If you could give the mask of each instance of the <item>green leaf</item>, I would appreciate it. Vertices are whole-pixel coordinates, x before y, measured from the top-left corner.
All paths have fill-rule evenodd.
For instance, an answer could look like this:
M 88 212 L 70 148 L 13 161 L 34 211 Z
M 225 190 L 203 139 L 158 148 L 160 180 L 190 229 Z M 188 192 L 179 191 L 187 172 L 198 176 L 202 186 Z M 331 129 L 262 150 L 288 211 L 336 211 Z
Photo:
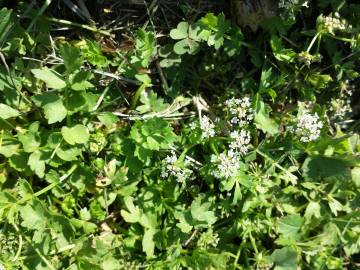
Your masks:
M 110 112 L 103 112 L 99 114 L 98 113 L 97 117 L 101 123 L 108 127 L 110 127 L 114 124 L 116 124 L 119 120 L 119 118 L 117 116 Z
M 7 131 L 5 131 L 1 136 L 0 150 L 0 154 L 4 155 L 6 157 L 10 157 L 13 155 L 15 155 L 20 147 L 20 145 L 19 141 L 17 141 L 11 133 Z
M 284 236 L 286 238 L 298 239 L 298 233 L 303 223 L 303 218 L 299 215 L 293 214 L 295 215 L 292 215 L 286 216 L 280 219 L 278 223 L 278 232 Z
M 288 247 L 285 247 L 281 249 L 277 249 L 271 254 L 270 259 L 275 265 L 275 266 L 274 270 L 296 270 L 297 268 L 297 253 L 292 248 Z
M 67 145 L 62 145 L 61 147 L 56 150 L 56 153 L 59 158 L 66 161 L 72 161 L 77 160 L 77 158 L 81 153 L 81 149 L 73 146 Z
M 166 103 L 165 104 L 164 99 L 157 97 L 157 94 L 153 91 L 151 90 L 147 92 L 144 91 L 141 96 L 140 100 L 143 105 L 137 107 L 136 110 L 143 114 L 147 112 L 159 112 L 166 109 L 166 108 L 170 105 Z
M 32 69 L 31 71 L 37 79 L 39 79 L 45 82 L 48 88 L 59 89 L 65 88 L 66 86 L 66 84 L 64 80 L 58 75 L 53 71 L 47 68 L 43 68 L 45 69 Z
M 83 60 L 81 56 L 81 52 L 79 48 L 75 47 L 70 44 L 66 42 L 65 42 L 60 45 L 60 54 L 63 60 L 64 60 L 64 64 L 66 68 L 66 72 L 69 74 L 74 72 L 75 71 L 79 70 L 83 62 Z
M 256 102 L 256 109 L 254 119 L 256 127 L 260 129 L 265 132 L 270 133 L 268 134 L 274 135 L 278 133 L 278 129 L 279 127 L 277 123 L 272 119 L 269 116 L 269 114 L 265 107 L 265 106 L 264 102 L 260 100 L 260 97 L 257 97 Z
M 76 125 L 70 128 L 65 126 L 63 128 L 62 126 L 61 132 L 65 141 L 70 144 L 72 145 L 77 144 L 84 144 L 88 141 L 90 136 L 88 128 L 86 126 L 79 124 Z
M 175 53 L 179 55 L 182 55 L 186 53 L 193 54 L 194 54 L 198 51 L 199 47 L 199 44 L 195 41 L 191 39 L 187 38 L 184 39 L 179 41 L 175 43 L 174 48 L 173 48 Z
M 201 197 L 197 197 L 193 202 L 190 209 L 192 218 L 195 220 L 202 221 L 210 225 L 215 223 L 217 219 L 214 212 L 210 210 L 209 211 L 211 204 L 208 202 L 202 203 L 202 201 Z
M 187 22 L 180 22 L 177 26 L 177 28 L 170 31 L 170 36 L 171 38 L 176 40 L 183 39 L 187 37 L 188 37 L 188 33 L 189 25 Z
M 321 216 L 320 212 L 321 208 L 319 203 L 314 201 L 311 201 L 307 206 L 304 216 L 307 221 L 311 219 L 314 215 L 315 218 L 320 218 Z
M 0 19 L 1 17 L 0 24 L 0 50 L 2 46 L 3 48 L 3 44 L 5 43 L 8 33 L 15 23 L 15 17 L 12 11 L 6 8 L 2 8 L 0 11 Z
M 89 80 L 93 77 L 92 76 L 91 72 L 83 70 L 78 71 L 78 72 L 71 76 L 71 88 L 76 91 L 83 91 L 93 87 L 95 86 L 87 80 Z
M 35 151 L 29 156 L 28 165 L 30 166 L 31 170 L 35 172 L 35 174 L 41 178 L 43 178 L 45 173 L 45 161 L 43 158 L 43 154 L 39 151 Z
M 23 221 L 22 220 L 21 226 L 31 230 L 38 229 L 40 229 L 46 226 L 46 214 L 45 210 L 39 201 L 32 201 L 31 205 L 30 202 L 20 209 L 20 215 Z
M 125 221 L 131 223 L 136 223 L 140 221 L 141 214 L 139 208 L 135 206 L 133 202 L 133 198 L 129 196 L 124 198 L 124 202 L 128 210 L 129 211 L 123 210 L 121 210 L 121 214 Z
M 146 254 L 147 257 L 150 258 L 154 256 L 155 245 L 154 238 L 155 231 L 151 229 L 146 229 L 144 234 L 143 237 L 142 244 L 143 250 Z
M 272 35 L 270 42 L 273 53 L 276 59 L 283 62 L 290 63 L 294 62 L 295 59 L 297 55 L 292 49 L 287 49 L 283 48 L 283 45 L 278 37 L 274 35 Z
M 342 159 L 334 157 L 318 156 L 310 156 L 303 162 L 302 168 L 303 174 L 306 179 L 310 179 L 315 181 L 319 180 L 326 179 L 330 181 L 348 181 L 352 179 L 351 175 L 350 164 L 346 161 Z
M 39 135 L 38 132 L 34 132 L 30 130 L 23 134 L 18 134 L 18 138 L 19 140 L 22 144 L 25 152 L 31 153 L 32 152 L 36 151 L 39 147 L 41 143 L 41 140 Z
M 64 105 L 60 96 L 57 94 L 53 92 L 47 92 L 40 95 L 37 95 L 32 98 L 37 106 L 41 107 L 44 111 L 45 117 L 48 121 L 48 124 L 52 124 L 57 122 L 61 122 L 67 115 L 67 110 Z
M 6 104 L 0 103 L 0 118 L 5 119 L 7 119 L 19 116 L 20 114 L 18 110 L 14 109 Z

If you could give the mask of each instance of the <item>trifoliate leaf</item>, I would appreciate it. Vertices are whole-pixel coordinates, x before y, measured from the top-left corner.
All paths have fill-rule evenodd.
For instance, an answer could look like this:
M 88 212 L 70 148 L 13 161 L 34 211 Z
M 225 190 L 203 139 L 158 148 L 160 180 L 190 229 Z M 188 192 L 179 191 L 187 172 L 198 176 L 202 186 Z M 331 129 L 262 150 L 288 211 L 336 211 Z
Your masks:
M 72 127 L 65 127 L 67 126 L 62 127 L 61 132 L 65 141 L 70 144 L 72 145 L 77 144 L 84 144 L 88 141 L 90 136 L 88 128 L 86 126 L 79 124 L 76 125 Z
M 177 26 L 177 28 L 170 31 L 170 37 L 173 39 L 177 40 L 186 38 L 188 35 L 189 24 L 186 22 L 180 22 Z
M 45 68 L 43 69 L 32 69 L 31 71 L 37 79 L 39 79 L 45 82 L 48 88 L 59 89 L 65 88 L 66 86 L 66 84 L 64 80 L 58 75 L 53 71 L 49 69 Z

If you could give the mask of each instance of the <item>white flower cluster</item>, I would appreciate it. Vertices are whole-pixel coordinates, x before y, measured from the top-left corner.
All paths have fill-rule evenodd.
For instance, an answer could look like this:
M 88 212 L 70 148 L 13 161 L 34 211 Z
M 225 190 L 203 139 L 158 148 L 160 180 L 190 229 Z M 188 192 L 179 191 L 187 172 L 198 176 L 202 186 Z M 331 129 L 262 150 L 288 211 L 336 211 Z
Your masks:
M 329 33 L 334 34 L 334 31 L 339 30 L 346 30 L 347 28 L 351 28 L 351 26 L 347 24 L 347 22 L 343 19 L 339 17 L 341 16 L 337 13 L 335 13 L 334 16 L 326 16 L 322 17 L 322 24 L 323 26 Z
M 331 105 L 330 110 L 333 114 L 332 116 L 333 118 L 341 120 L 345 118 L 346 115 L 352 112 L 351 101 L 349 97 L 343 97 L 341 98 L 335 98 L 331 99 L 330 103 Z
M 295 129 L 291 127 L 290 126 L 289 131 L 293 131 L 296 135 L 300 137 L 300 141 L 303 142 L 308 142 L 313 141 L 319 138 L 320 136 L 321 128 L 324 126 L 316 112 L 314 115 L 313 115 L 307 112 L 303 112 L 298 119 L 297 125 Z
M 241 99 L 232 98 L 226 101 L 225 102 L 225 106 L 226 105 L 232 117 L 230 121 L 231 124 L 237 124 L 241 127 L 246 125 L 250 123 L 253 118 L 253 111 L 251 107 L 251 101 L 249 97 L 245 97 Z
M 215 126 L 211 120 L 206 116 L 202 116 L 200 120 L 200 127 L 202 131 L 202 136 L 203 138 L 207 138 L 214 137 L 215 135 Z
M 161 177 L 164 178 L 168 178 L 172 176 L 175 177 L 176 181 L 180 183 L 185 183 L 187 179 L 188 180 L 192 180 L 192 176 L 193 172 L 192 170 L 186 167 L 190 165 L 188 161 L 186 159 L 184 163 L 185 167 L 181 167 L 176 164 L 178 160 L 177 156 L 175 152 L 171 152 L 171 155 L 166 156 L 165 160 L 164 161 L 165 164 L 162 168 Z
M 351 101 L 351 97 L 353 93 L 354 89 L 354 86 L 350 85 L 348 81 L 347 80 L 343 82 L 342 82 L 340 86 L 340 90 L 341 90 L 340 94 L 338 98 L 332 98 L 330 102 L 330 112 L 332 113 L 331 118 L 333 119 L 342 120 L 346 117 L 345 116 L 352 112 Z
M 240 167 L 239 155 L 235 152 L 231 150 L 230 150 L 226 153 L 222 153 L 218 156 L 214 155 L 211 156 L 211 162 L 217 164 L 217 168 L 211 173 L 217 178 L 230 178 L 236 175 Z
M 241 130 L 240 132 L 236 131 L 233 131 L 230 133 L 230 137 L 234 140 L 230 143 L 229 147 L 234 151 L 240 154 L 241 155 L 246 155 L 249 149 L 249 145 L 251 140 L 250 132 L 246 130 Z
M 281 8 L 292 9 L 294 8 L 294 6 L 300 5 L 304 7 L 308 7 L 308 1 L 298 0 L 280 0 L 278 5 L 280 9 Z

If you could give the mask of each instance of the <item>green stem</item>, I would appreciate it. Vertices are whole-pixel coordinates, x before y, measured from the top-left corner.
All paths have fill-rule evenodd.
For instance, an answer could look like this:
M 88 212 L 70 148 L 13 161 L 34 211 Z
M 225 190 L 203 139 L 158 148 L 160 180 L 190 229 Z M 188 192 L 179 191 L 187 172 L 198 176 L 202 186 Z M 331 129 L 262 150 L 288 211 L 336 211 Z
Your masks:
M 316 40 L 321 33 L 322 32 L 318 32 L 313 38 L 310 43 L 306 51 L 307 52 L 309 53 Z
M 50 190 L 69 177 L 76 169 L 78 165 L 76 164 L 74 164 L 69 170 L 66 174 L 60 177 L 59 181 L 55 182 L 54 182 L 46 187 L 35 193 L 34 196 L 37 197 L 45 193 Z
M 272 162 L 274 166 L 281 170 L 290 176 L 291 178 L 296 179 L 297 179 L 297 177 L 286 169 L 277 163 L 277 162 L 267 155 L 259 150 L 259 149 L 254 150 L 260 155 L 264 157 L 266 159 Z
M 28 236 L 24 235 L 25 240 L 30 244 L 37 254 L 41 259 L 48 267 L 51 270 L 56 270 L 56 269 L 46 257 L 42 254 L 38 248 L 33 245 L 33 241 L 31 241 L 31 240 Z M 17 225 L 16 224 L 12 224 L 17 232 L 21 235 L 21 233 Z
M 109 31 L 101 30 L 91 26 L 78 23 L 72 22 L 67 20 L 54 18 L 49 17 L 45 17 L 46 20 L 56 23 L 66 25 L 77 27 L 97 33 L 102 34 L 106 36 L 112 36 L 112 35 Z
M 355 41 L 352 39 L 344 38 L 340 37 L 327 34 L 325 35 L 334 39 L 336 39 L 342 41 L 351 43 Z
M 250 233 L 250 238 L 251 244 L 256 254 L 258 254 L 259 253 L 256 245 L 255 240 Z

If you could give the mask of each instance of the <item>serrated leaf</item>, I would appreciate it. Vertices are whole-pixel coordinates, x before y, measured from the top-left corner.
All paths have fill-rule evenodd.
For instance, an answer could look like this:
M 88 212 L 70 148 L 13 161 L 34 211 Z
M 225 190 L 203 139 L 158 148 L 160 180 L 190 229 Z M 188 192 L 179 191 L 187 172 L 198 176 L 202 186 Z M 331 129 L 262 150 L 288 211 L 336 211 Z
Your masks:
M 82 70 L 78 71 L 78 72 L 71 76 L 71 88 L 76 91 L 81 91 L 86 90 L 93 87 L 95 86 L 87 80 L 92 79 L 92 74 L 88 71 Z
M 318 156 L 309 156 L 304 162 L 302 166 L 303 175 L 306 179 L 317 180 L 325 179 L 333 181 L 347 181 L 351 180 L 351 172 L 350 168 L 351 164 L 345 160 L 338 158 L 334 157 Z
M 44 69 L 32 69 L 31 71 L 37 79 L 39 79 L 45 82 L 48 88 L 59 89 L 65 88 L 66 86 L 66 84 L 64 80 L 58 75 L 53 71 L 47 68 L 42 68 Z
M 277 249 L 270 255 L 270 260 L 275 263 L 275 267 L 274 270 L 296 270 L 297 268 L 297 253 L 292 248 L 288 247 L 285 247 L 281 249 Z
M 31 230 L 38 229 L 42 228 L 42 227 L 46 226 L 46 216 L 45 211 L 41 204 L 37 201 L 33 201 L 33 203 L 29 204 L 27 204 L 23 207 L 20 210 L 20 215 L 23 221 L 22 220 L 21 226 Z
M 321 217 L 320 210 L 320 204 L 318 202 L 312 201 L 308 203 L 308 205 L 305 211 L 305 212 L 304 216 L 306 220 L 310 220 L 314 215 L 315 218 L 319 218 Z
M 25 152 L 31 153 L 32 152 L 36 151 L 39 147 L 41 143 L 41 140 L 39 135 L 37 132 L 27 131 L 26 133 L 22 134 L 18 134 L 18 138 L 19 140 L 22 144 Z
M 209 210 L 211 205 L 207 202 L 203 203 L 202 204 L 201 197 L 197 197 L 193 202 L 190 209 L 192 218 L 199 221 L 203 221 L 210 225 L 216 222 L 216 220 L 217 220 L 214 212 L 210 210 Z
M 125 197 L 124 200 L 124 202 L 128 210 L 129 211 L 123 210 L 121 210 L 121 214 L 125 221 L 131 223 L 135 223 L 140 221 L 140 216 L 141 214 L 139 208 L 134 205 L 132 197 Z
M 66 161 L 70 161 L 77 160 L 77 158 L 81 153 L 81 149 L 73 146 L 67 145 L 63 145 L 57 149 L 56 152 L 57 156 L 61 159 Z
M 79 124 L 76 125 L 70 128 L 65 126 L 63 128 L 62 126 L 61 132 L 65 141 L 70 144 L 72 145 L 77 144 L 84 144 L 88 141 L 90 136 L 88 128 L 86 126 Z
M 0 103 L 0 118 L 5 119 L 13 118 L 19 116 L 20 114 L 18 110 L 14 109 L 6 104 Z
M 70 44 L 66 42 L 60 45 L 60 54 L 63 60 L 64 60 L 64 64 L 66 68 L 66 72 L 69 74 L 74 72 L 75 71 L 79 70 L 83 62 L 83 60 L 81 56 L 81 52 L 79 48 L 75 47 Z
M 42 154 L 40 151 L 36 151 L 29 155 L 28 165 L 30 166 L 31 170 L 35 172 L 35 174 L 41 178 L 43 178 L 45 173 L 45 162 L 43 158 L 42 159 Z
M 300 216 L 295 214 L 293 215 L 289 215 L 284 217 L 279 220 L 278 225 L 278 232 L 284 236 L 286 238 L 298 239 L 298 233 L 303 223 L 303 218 Z
M 47 92 L 40 95 L 35 96 L 32 98 L 37 106 L 42 107 L 43 111 L 44 109 L 45 118 L 48 119 L 48 124 L 52 124 L 57 122 L 61 122 L 67 115 L 67 110 L 64 105 L 60 96 L 57 94 L 53 92 Z
M 154 91 L 150 90 L 151 91 L 145 92 L 141 95 L 140 100 L 143 105 L 137 107 L 136 110 L 143 114 L 147 112 L 159 112 L 165 109 L 170 105 L 166 103 L 165 104 L 164 99 L 163 99 L 157 96 L 157 95 Z
M 114 124 L 118 122 L 119 120 L 119 118 L 117 116 L 110 112 L 103 112 L 99 114 L 98 113 L 97 117 L 101 123 L 103 123 L 105 126 L 110 127 Z

